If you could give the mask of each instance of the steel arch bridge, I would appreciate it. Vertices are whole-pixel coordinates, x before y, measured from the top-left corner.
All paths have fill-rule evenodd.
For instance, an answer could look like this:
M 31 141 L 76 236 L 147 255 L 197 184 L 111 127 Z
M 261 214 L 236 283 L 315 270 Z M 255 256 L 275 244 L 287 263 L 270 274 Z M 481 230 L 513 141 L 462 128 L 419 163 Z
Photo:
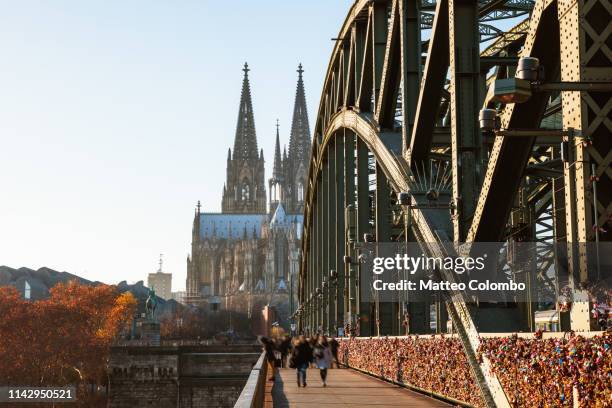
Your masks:
M 514 256 L 512 242 L 538 241 L 537 267 L 529 278 L 556 292 L 561 284 L 555 271 L 562 267 L 569 271 L 569 287 L 591 282 L 592 259 L 576 243 L 612 241 L 608 227 L 612 214 L 612 51 L 610 43 L 612 5 L 609 0 L 504 0 L 482 1 L 456 0 L 357 0 L 351 7 L 335 41 L 322 92 L 315 128 L 307 192 L 299 285 L 299 306 L 293 316 L 301 331 L 336 333 L 338 328 L 360 336 L 404 334 L 406 324 L 410 333 L 430 333 L 433 315 L 438 333 L 447 329 L 440 323 L 450 319 L 461 340 L 488 405 L 508 405 L 498 381 L 487 372 L 488 361 L 476 361 L 480 331 L 534 330 L 534 303 L 482 305 L 467 301 L 461 293 L 452 292 L 426 303 L 364 301 L 359 256 L 364 242 L 416 242 L 431 256 L 469 253 L 472 242 L 501 242 L 508 256 Z M 590 330 L 588 303 L 576 301 L 562 329 Z M 560 254 L 554 243 L 565 243 L 567 250 Z M 440 273 L 452 280 L 448 270 Z

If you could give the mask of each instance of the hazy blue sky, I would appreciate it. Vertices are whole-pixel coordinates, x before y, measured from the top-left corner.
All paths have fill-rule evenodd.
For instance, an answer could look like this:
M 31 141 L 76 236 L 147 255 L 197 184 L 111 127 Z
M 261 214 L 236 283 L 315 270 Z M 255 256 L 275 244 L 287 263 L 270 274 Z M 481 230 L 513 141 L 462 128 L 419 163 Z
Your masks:
M 352 0 L 268 1 L 126 1 L 5 1 L 1 3 L 0 29 L 0 265 L 37 268 L 45 266 L 110 283 L 141 280 L 156 269 L 159 252 L 165 255 L 165 270 L 174 274 L 173 287 L 184 288 L 194 206 L 199 198 L 205 211 L 220 211 L 221 191 L 225 176 L 226 152 L 233 142 L 244 60 L 249 62 L 258 141 L 264 149 L 269 178 L 272 158 L 276 117 L 280 119 L 282 141 L 287 144 L 299 61 L 303 63 L 311 127 L 317 107 L 324 73 L 335 37 Z

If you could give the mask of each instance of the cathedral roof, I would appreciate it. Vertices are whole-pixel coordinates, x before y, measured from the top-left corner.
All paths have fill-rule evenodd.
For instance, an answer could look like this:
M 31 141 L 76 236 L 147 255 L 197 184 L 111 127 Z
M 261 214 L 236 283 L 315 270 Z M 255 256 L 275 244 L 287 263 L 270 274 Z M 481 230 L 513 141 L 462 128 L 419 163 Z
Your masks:
M 287 214 L 282 203 L 279 203 L 270 221 L 270 226 L 272 227 L 289 226 L 289 224 L 294 223 L 303 224 L 303 214 Z
M 282 203 L 278 204 L 270 222 L 272 226 L 279 224 L 285 224 L 286 222 L 286 214 L 283 206 Z
M 245 229 L 250 232 L 255 231 L 257 238 L 261 238 L 261 227 L 266 222 L 267 214 L 233 214 L 211 213 L 200 213 L 200 239 L 206 239 L 215 237 L 219 239 L 243 239 Z

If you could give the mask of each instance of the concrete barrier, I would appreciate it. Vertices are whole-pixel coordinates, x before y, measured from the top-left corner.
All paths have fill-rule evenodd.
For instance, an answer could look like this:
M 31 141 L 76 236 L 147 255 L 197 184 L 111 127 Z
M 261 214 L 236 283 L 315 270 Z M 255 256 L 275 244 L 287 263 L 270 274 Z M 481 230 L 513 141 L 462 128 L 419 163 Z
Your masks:
M 233 408 L 261 408 L 264 406 L 265 394 L 265 386 L 267 375 L 267 365 L 265 352 L 262 352 L 257 362 L 251 371 L 247 382 Z

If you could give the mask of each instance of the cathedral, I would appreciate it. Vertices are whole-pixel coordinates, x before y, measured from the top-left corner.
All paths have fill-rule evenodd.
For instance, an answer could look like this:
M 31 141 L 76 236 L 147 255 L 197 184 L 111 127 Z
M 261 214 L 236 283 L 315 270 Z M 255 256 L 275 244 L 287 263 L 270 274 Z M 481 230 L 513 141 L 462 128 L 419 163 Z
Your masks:
M 307 180 L 311 143 L 303 79 L 302 64 L 298 68 L 298 78 L 288 150 L 281 147 L 278 123 L 277 125 L 272 176 L 266 186 L 263 149 L 258 149 L 247 64 L 245 62 L 240 102 L 233 149 L 228 149 L 227 160 L 226 181 L 223 187 L 220 213 L 205 212 L 198 201 L 192 229 L 192 251 L 187 260 L 186 303 L 217 309 L 235 310 L 254 315 L 265 305 L 274 306 L 279 315 L 280 323 L 286 325 L 287 319 L 297 305 L 297 288 L 305 192 Z

